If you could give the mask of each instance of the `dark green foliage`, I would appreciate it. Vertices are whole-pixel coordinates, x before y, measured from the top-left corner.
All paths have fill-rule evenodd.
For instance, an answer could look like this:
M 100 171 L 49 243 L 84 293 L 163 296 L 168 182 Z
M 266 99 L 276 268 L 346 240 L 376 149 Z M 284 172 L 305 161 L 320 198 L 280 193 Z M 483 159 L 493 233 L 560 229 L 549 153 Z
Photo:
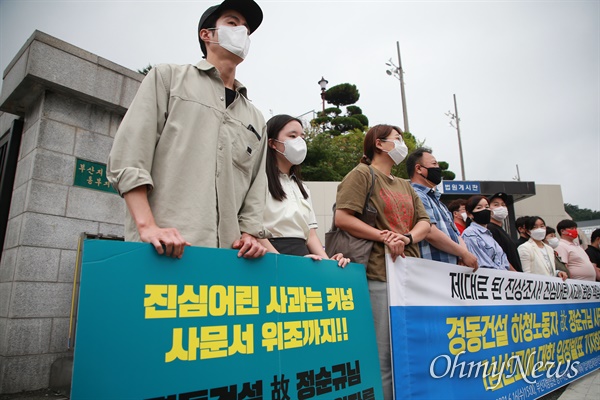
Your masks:
M 325 115 L 327 115 L 331 117 L 339 116 L 342 112 L 342 110 L 336 107 L 329 107 L 324 110 Z M 323 114 L 323 112 L 318 113 L 321 114 Z
M 364 127 L 359 120 L 353 117 L 347 117 L 341 116 L 343 117 L 339 117 L 333 118 L 331 122 L 335 129 L 339 131 L 344 132 L 350 131 L 354 129 L 358 129 L 362 131 Z
M 138 68 L 137 72 L 144 75 L 147 75 L 149 71 L 153 68 L 151 64 L 148 64 L 146 67 L 140 70 Z
M 369 123 L 368 119 L 365 115 L 361 114 L 356 114 L 352 115 L 352 118 L 357 119 L 365 128 L 368 127 Z
M 585 208 L 581 209 L 576 205 L 568 204 L 570 203 L 565 203 L 564 206 L 566 212 L 571 216 L 574 221 L 585 221 L 597 219 L 600 219 L 600 211 L 594 211 L 590 209 Z
M 443 180 L 454 180 L 456 176 L 455 173 L 451 171 L 443 170 L 442 173 Z
M 346 174 L 359 163 L 362 154 L 362 150 L 364 137 L 364 133 L 360 130 L 356 130 L 344 135 L 316 134 L 308 142 L 308 154 L 302 166 L 302 171 L 303 179 L 309 181 L 341 181 Z
M 450 164 L 444 161 L 438 161 L 439 166 L 442 170 L 442 176 L 443 180 L 453 180 L 456 178 L 456 174 L 448 169 Z
M 321 116 L 316 118 L 311 121 L 311 125 L 316 126 L 322 125 L 327 123 L 331 122 L 331 117 L 327 116 L 321 117 Z
M 348 115 L 349 116 L 353 116 L 358 114 L 362 114 L 362 111 L 360 107 L 351 105 L 352 106 L 347 106 L 346 108 Z
M 359 91 L 355 85 L 347 83 L 343 83 L 332 87 L 325 92 L 325 100 L 329 103 L 336 105 L 338 107 L 344 105 L 348 105 L 356 103 L 360 97 Z

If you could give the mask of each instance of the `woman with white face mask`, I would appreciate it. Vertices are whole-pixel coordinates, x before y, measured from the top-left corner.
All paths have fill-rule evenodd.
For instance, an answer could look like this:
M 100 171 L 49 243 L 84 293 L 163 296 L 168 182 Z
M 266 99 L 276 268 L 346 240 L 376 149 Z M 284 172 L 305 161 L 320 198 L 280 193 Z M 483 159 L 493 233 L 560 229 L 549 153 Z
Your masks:
M 561 240 L 556 236 L 556 232 L 554 228 L 547 226 L 546 229 L 546 236 L 543 242 L 549 245 L 553 249 L 555 257 L 555 266 L 558 271 L 564 271 L 570 279 L 570 275 L 568 269 L 565 264 L 560 258 L 556 250 Z
M 394 260 L 397 256 L 420 257 L 418 242 L 424 239 L 430 231 L 429 217 L 420 198 L 407 180 L 392 175 L 392 168 L 402 162 L 409 152 L 404 142 L 400 128 L 389 125 L 376 125 L 370 129 L 365 136 L 363 146 L 364 153 L 359 165 L 347 174 L 338 188 L 336 200 L 335 225 L 355 237 L 373 241 L 373 246 L 369 256 L 366 271 L 377 340 L 384 394 L 384 400 L 392 399 L 392 381 L 385 253 L 389 252 Z M 366 197 L 373 188 L 368 200 L 368 206 L 378 211 L 374 227 L 357 218 L 364 210 Z
M 544 220 L 540 217 L 534 216 L 528 219 L 525 223 L 525 227 L 529 236 L 529 240 L 518 247 L 518 250 L 524 272 L 529 273 L 550 276 L 556 276 L 561 277 L 565 281 L 568 277 L 564 271 L 557 271 L 555 264 L 555 256 L 553 248 L 543 242 L 546 237 L 546 228 Z
M 312 204 L 308 187 L 302 182 L 300 174 L 300 165 L 305 159 L 307 151 L 303 128 L 300 120 L 288 115 L 275 115 L 267 123 L 268 148 L 266 157 L 266 167 L 268 182 L 268 193 L 264 216 L 264 224 L 271 235 L 270 239 L 259 240 L 269 252 L 309 257 L 315 260 L 329 259 L 316 233 L 317 223 Z M 331 259 L 338 261 L 339 267 L 344 267 L 351 261 L 340 253 L 332 255 Z

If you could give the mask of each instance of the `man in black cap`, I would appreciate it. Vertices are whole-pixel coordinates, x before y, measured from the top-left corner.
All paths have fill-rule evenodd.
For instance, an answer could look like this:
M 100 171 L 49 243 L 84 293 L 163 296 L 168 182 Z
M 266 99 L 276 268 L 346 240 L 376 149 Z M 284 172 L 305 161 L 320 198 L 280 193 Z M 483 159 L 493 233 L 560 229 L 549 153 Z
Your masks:
M 512 269 L 521 272 L 523 271 L 517 247 L 514 242 L 503 228 L 502 224 L 508 215 L 508 210 L 507 205 L 509 201 L 509 196 L 505 193 L 499 192 L 489 197 L 488 199 L 492 213 L 490 221 L 487 226 L 493 237 L 503 250 L 505 253 Z
M 194 65 L 159 65 L 152 68 L 142 83 L 117 132 L 109 158 L 107 174 L 112 184 L 125 199 L 128 211 L 125 232 L 126 240 L 152 243 L 158 253 L 180 258 L 186 245 L 240 249 L 238 256 L 253 258 L 263 256 L 267 250 L 256 239 L 266 237 L 262 222 L 266 190 L 265 158 L 266 144 L 264 116 L 248 101 L 246 88 L 235 79 L 236 68 L 247 55 L 250 42 L 249 36 L 260 26 L 263 16 L 261 8 L 253 0 L 226 0 L 205 10 L 199 22 L 198 36 L 205 59 Z

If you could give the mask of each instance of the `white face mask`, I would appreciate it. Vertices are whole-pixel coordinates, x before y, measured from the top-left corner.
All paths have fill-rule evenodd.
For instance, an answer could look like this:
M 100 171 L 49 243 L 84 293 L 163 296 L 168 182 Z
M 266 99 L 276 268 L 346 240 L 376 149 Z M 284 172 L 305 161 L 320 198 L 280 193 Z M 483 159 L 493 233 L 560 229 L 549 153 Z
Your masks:
M 247 56 L 249 50 L 250 42 L 247 28 L 242 25 L 233 27 L 225 25 L 222 25 L 217 28 L 219 42 L 210 42 L 213 43 L 217 43 L 222 47 L 232 53 L 243 59 Z
M 397 140 L 393 140 L 394 145 L 394 149 L 387 151 L 388 154 L 395 164 L 396 165 L 400 164 L 406 157 L 408 153 L 408 149 L 406 145 L 403 141 Z M 390 141 L 388 140 L 382 139 L 382 141 Z
M 493 218 L 498 221 L 503 221 L 508 215 L 508 211 L 506 207 L 502 206 L 496 208 L 492 210 L 492 218 Z
M 559 239 L 555 237 L 553 237 L 548 239 L 548 244 L 554 249 L 556 249 L 558 247 L 559 243 Z
M 530 237 L 534 239 L 535 240 L 541 241 L 545 238 L 546 234 L 546 229 L 544 228 L 538 228 L 530 231 Z
M 288 161 L 294 165 L 298 165 L 302 163 L 306 157 L 307 151 L 307 146 L 305 140 L 301 137 L 295 137 L 297 138 L 287 140 L 285 141 L 281 141 L 274 139 L 277 142 L 284 144 L 284 151 L 283 153 L 275 149 L 278 152 L 283 155 Z
M 463 212 L 460 214 L 464 222 L 465 221 L 466 221 L 468 216 L 467 216 L 466 212 Z

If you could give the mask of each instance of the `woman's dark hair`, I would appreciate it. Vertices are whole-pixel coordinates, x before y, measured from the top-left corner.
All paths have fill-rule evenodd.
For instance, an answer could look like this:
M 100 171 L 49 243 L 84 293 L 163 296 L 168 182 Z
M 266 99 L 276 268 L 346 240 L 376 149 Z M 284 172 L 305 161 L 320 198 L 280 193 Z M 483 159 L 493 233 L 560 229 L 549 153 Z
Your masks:
M 556 233 L 555 229 L 549 226 L 546 226 L 546 236 L 552 233 Z
M 467 199 L 465 206 L 465 211 L 472 214 L 474 209 L 475 209 L 481 200 L 481 199 L 485 199 L 488 203 L 489 206 L 489 201 L 485 196 L 479 195 L 474 195 Z M 466 224 L 467 227 L 470 226 L 472 221 L 470 217 L 467 217 Z
M 475 209 L 481 200 L 481 199 L 485 199 L 488 203 L 489 206 L 489 202 L 485 196 L 479 195 L 474 195 L 469 198 L 466 203 L 465 208 L 467 212 L 472 214 L 474 209 Z
M 526 228 L 529 232 L 530 231 L 535 228 L 534 227 L 538 219 L 542 221 L 544 225 L 546 225 L 544 219 L 538 216 L 530 216 L 525 222 L 525 230 Z
M 267 144 L 266 169 L 269 191 L 273 198 L 279 201 L 283 201 L 287 196 L 281 184 L 279 177 L 280 172 L 277 166 L 276 155 L 276 151 Z M 298 122 L 302 126 L 302 121 L 289 115 L 281 114 L 272 117 L 267 123 L 267 134 L 268 140 L 271 139 L 277 140 L 278 134 L 289 122 L 294 121 Z M 290 176 L 297 184 L 304 198 L 307 199 L 308 195 L 302 184 L 301 175 L 301 170 L 299 165 L 292 165 L 290 169 Z
M 384 139 L 391 134 L 392 130 L 396 130 L 403 137 L 403 131 L 399 127 L 390 125 L 381 124 L 371 127 L 364 138 L 363 147 L 363 155 L 360 162 L 365 164 L 370 165 L 376 152 L 381 152 L 376 147 L 376 139 Z

